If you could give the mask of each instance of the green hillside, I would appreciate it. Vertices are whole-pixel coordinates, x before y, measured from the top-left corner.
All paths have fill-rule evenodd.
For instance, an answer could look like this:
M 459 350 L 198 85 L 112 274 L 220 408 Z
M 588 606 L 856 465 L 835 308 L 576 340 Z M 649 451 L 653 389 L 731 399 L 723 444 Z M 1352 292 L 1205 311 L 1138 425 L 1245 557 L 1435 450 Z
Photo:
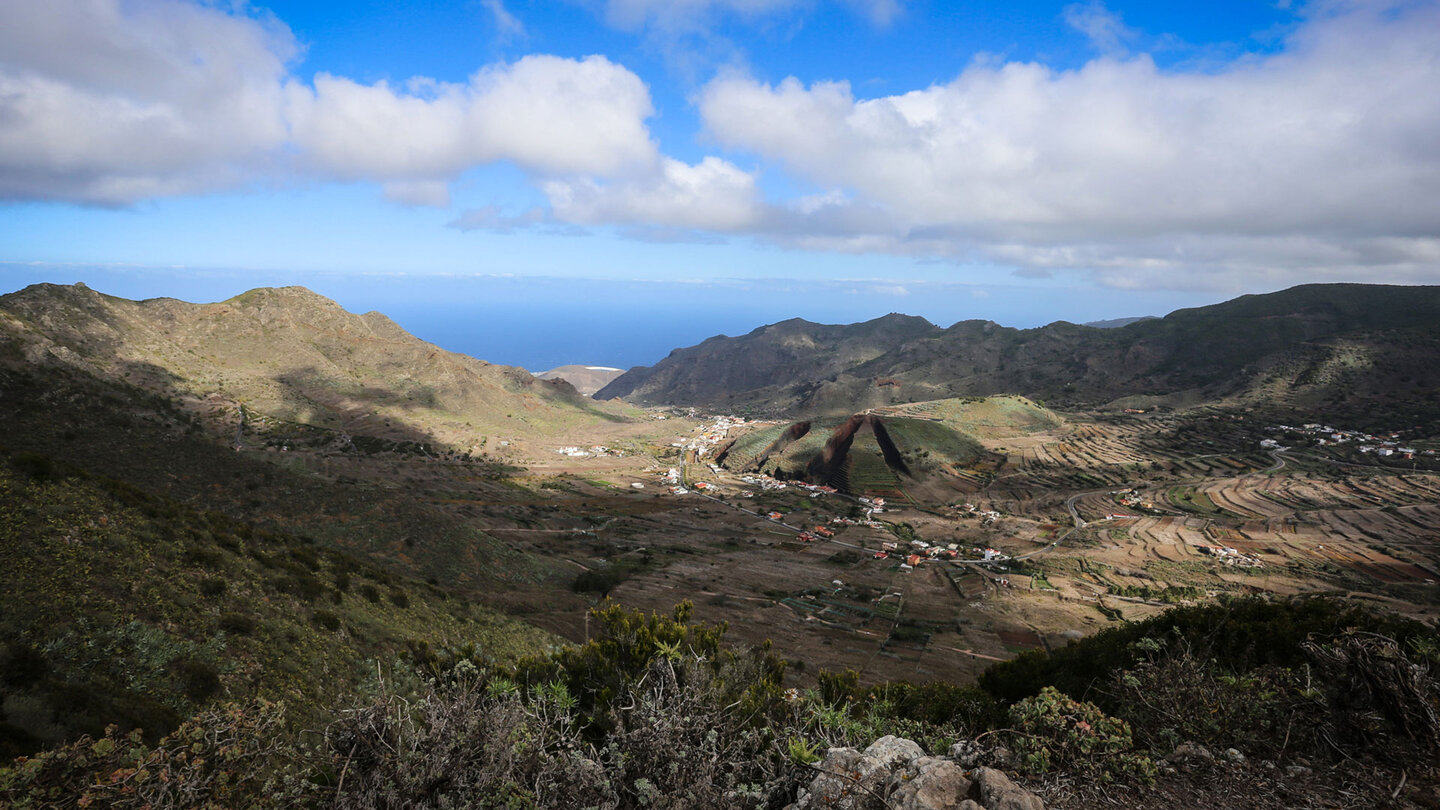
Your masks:
M 721 455 L 721 462 L 731 470 L 761 472 L 783 479 L 794 479 L 830 485 L 852 493 L 893 491 L 900 486 L 902 476 L 908 479 L 922 478 L 940 468 L 966 465 L 984 453 L 979 441 L 931 418 L 882 418 L 871 415 L 859 414 L 844 420 L 826 419 L 760 429 L 739 438 Z
M 295 535 L 265 531 L 215 512 L 201 512 L 112 479 L 98 478 L 34 453 L 20 452 L 0 461 L 0 554 L 7 566 L 0 598 L 0 678 L 4 691 L 0 744 L 9 756 L 85 733 L 98 734 L 109 723 L 143 727 L 152 738 L 171 730 L 183 719 L 217 700 L 261 697 L 287 701 L 298 720 L 313 722 L 397 657 L 418 644 L 470 645 L 499 660 L 540 652 L 557 640 L 434 586 Z
M 1379 427 L 1386 423 L 1440 425 L 1440 330 L 1440 287 L 1348 284 L 1321 284 L 1250 296 L 1106 329 L 1059 322 L 1032 329 L 1013 329 L 985 320 L 966 320 L 944 328 L 908 323 L 905 329 L 876 330 L 874 323 L 830 327 L 790 321 L 737 337 L 718 337 L 673 353 L 652 367 L 631 369 L 597 396 L 623 396 L 634 401 L 800 416 L 882 410 L 914 402 L 1005 394 L 1023 395 L 1058 406 L 1087 408 L 1125 402 L 1144 406 L 1216 400 L 1324 412 L 1334 420 Z

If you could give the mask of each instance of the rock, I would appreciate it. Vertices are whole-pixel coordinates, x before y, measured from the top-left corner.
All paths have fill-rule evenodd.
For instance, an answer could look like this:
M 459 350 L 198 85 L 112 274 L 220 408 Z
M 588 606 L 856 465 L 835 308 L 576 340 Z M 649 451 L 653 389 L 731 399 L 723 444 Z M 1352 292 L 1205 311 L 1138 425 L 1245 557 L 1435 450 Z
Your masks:
M 1311 768 L 1301 765 L 1290 765 L 1285 768 L 1285 775 L 1289 778 L 1299 778 L 1308 777 L 1312 772 Z
M 1226 760 L 1235 763 L 1243 763 L 1247 760 L 1244 754 L 1237 749 L 1233 748 L 1229 748 L 1224 751 L 1223 755 Z
M 926 756 L 921 748 L 910 740 L 888 736 L 875 742 L 862 753 L 850 748 L 831 748 L 816 768 L 818 772 L 808 787 L 799 791 L 796 802 L 786 810 L 1044 810 L 1043 802 L 1036 796 L 1011 782 L 1003 772 L 983 767 L 974 771 L 973 782 L 963 766 L 949 758 Z
M 986 810 L 1044 810 L 1044 804 L 1038 797 L 1014 784 L 1003 772 L 990 768 L 981 767 L 974 772 L 974 783 L 972 791 Z
M 852 748 L 831 748 L 817 767 L 820 772 L 806 790 L 802 790 L 796 803 L 790 806 L 794 810 L 811 810 L 815 808 L 824 808 L 836 810 L 866 810 L 884 806 L 878 794 L 884 783 L 883 779 L 874 779 L 875 766 L 864 755 Z M 887 777 L 889 772 L 881 771 Z
M 890 782 L 889 806 L 898 810 L 959 810 L 971 788 L 971 781 L 966 777 L 964 769 L 951 760 L 932 757 L 922 757 L 913 761 L 910 766 L 895 773 Z
M 872 743 L 864 752 L 864 757 L 874 760 L 877 766 L 893 769 L 924 756 L 924 751 L 913 741 L 888 735 Z
M 1195 743 L 1186 742 L 1179 745 L 1164 761 L 1176 767 L 1188 769 L 1201 765 L 1212 763 L 1215 756 L 1205 747 Z
M 962 740 L 951 745 L 948 751 L 948 756 L 963 768 L 973 769 L 983 761 L 986 752 L 983 746 L 974 740 Z

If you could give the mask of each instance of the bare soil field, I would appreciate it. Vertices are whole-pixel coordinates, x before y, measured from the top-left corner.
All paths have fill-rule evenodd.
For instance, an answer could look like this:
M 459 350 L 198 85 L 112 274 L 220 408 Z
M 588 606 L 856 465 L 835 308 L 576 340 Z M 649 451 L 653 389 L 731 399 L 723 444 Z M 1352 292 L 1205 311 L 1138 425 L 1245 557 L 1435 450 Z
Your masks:
M 1440 477 L 1422 472 L 1330 466 L 1300 454 L 1264 452 L 1258 426 L 1217 408 L 1158 414 L 1074 414 L 1041 418 L 1032 402 L 945 404 L 891 408 L 898 414 L 970 427 L 989 453 L 965 470 L 942 468 L 886 486 L 883 505 L 710 465 L 716 445 L 761 426 L 666 413 L 667 418 L 618 423 L 599 434 L 564 436 L 549 442 L 488 440 L 483 464 L 396 451 L 360 457 L 298 452 L 275 460 L 321 476 L 362 477 L 413 492 L 427 507 L 450 511 L 486 540 L 474 558 L 506 570 L 509 587 L 476 592 L 473 596 L 574 641 L 587 636 L 586 611 L 604 596 L 639 609 L 662 611 L 689 599 L 699 620 L 728 623 L 730 639 L 757 645 L 768 639 L 791 660 L 790 678 L 810 682 L 818 670 L 856 669 L 864 680 L 966 681 L 992 663 L 1028 649 L 1053 649 L 1113 623 L 1147 617 L 1174 604 L 1232 594 L 1324 592 L 1377 600 L 1421 618 L 1440 614 Z M 414 548 L 395 542 L 396 556 L 422 554 L 421 537 Z

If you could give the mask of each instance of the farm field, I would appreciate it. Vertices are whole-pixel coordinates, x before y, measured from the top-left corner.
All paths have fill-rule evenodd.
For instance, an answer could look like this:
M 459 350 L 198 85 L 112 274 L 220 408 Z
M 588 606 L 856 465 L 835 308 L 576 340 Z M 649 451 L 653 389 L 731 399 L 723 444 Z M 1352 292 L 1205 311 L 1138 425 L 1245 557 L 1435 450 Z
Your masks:
M 1328 593 L 1375 601 L 1424 619 L 1440 613 L 1440 477 L 1426 472 L 1329 464 L 1311 454 L 1261 449 L 1262 423 L 1217 407 L 1157 414 L 1053 413 L 1020 398 L 911 404 L 882 414 L 911 426 L 894 432 L 907 459 L 926 459 L 922 421 L 938 421 L 984 445 L 969 463 L 916 464 L 909 476 L 885 466 L 873 432 L 857 432 L 852 460 L 837 473 L 838 492 L 771 477 L 822 443 L 828 427 L 779 447 L 759 473 L 712 465 L 715 448 L 729 444 L 740 466 L 750 467 L 780 438 L 787 424 L 731 422 L 671 411 L 655 411 L 667 419 L 617 425 L 607 434 L 563 437 L 570 445 L 610 448 L 581 458 L 564 455 L 548 444 L 516 441 L 495 452 L 484 467 L 400 450 L 361 456 L 267 451 L 267 458 L 319 477 L 344 475 L 404 488 L 427 508 L 447 511 L 485 540 L 467 559 L 492 568 L 472 597 L 572 641 L 586 638 L 586 610 L 605 597 L 645 610 L 666 611 L 682 599 L 694 602 L 696 619 L 728 623 L 730 639 L 755 645 L 769 639 L 791 659 L 789 678 L 807 684 L 820 669 L 855 668 L 865 680 L 969 680 L 994 661 L 1034 648 L 1054 649 L 1117 622 L 1144 618 L 1175 604 L 1242 594 Z M 390 541 L 385 552 L 402 565 L 423 558 L 425 538 Z

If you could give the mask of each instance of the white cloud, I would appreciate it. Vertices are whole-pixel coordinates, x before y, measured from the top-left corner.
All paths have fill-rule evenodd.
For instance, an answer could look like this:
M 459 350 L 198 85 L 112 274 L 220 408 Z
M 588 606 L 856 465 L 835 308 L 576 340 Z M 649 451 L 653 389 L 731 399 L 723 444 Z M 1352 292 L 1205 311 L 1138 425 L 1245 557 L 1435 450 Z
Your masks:
M 483 68 L 462 84 L 441 83 L 421 78 L 396 87 L 385 81 L 368 84 L 322 73 L 311 85 L 295 80 L 288 68 L 298 51 L 289 29 L 267 17 L 179 0 L 50 0 L 0 3 L 0 199 L 43 199 L 118 206 L 160 196 L 209 192 L 259 182 L 282 183 L 299 178 L 381 182 L 386 197 L 409 205 L 447 205 L 447 183 L 474 166 L 506 160 L 542 176 L 654 173 L 660 159 L 645 122 L 653 112 L 648 90 L 637 75 L 599 55 L 575 60 L 540 54 Z
M 481 0 L 482 7 L 489 11 L 494 19 L 499 37 L 503 40 L 508 40 L 519 37 L 524 37 L 526 33 L 523 23 L 515 15 L 505 8 L 502 0 Z
M 656 173 L 606 184 L 590 179 L 546 181 L 541 186 L 548 198 L 555 216 L 563 221 L 587 225 L 629 225 L 666 228 L 735 231 L 758 228 L 763 211 L 754 176 L 719 158 L 708 157 L 693 166 L 665 157 Z
M 992 258 L 1035 268 L 1086 268 L 1118 281 L 1124 273 L 1167 284 L 1166 274 L 1199 270 L 1234 277 L 1259 265 L 1297 274 L 1306 266 L 1403 275 L 1439 271 L 1432 261 L 1440 221 L 1440 11 L 1434 3 L 1396 7 L 1354 4 L 1309 19 L 1275 55 L 1242 59 L 1219 71 L 1200 74 L 1161 71 L 1148 57 L 1098 59 L 1074 71 L 1057 71 L 1036 63 L 976 64 L 948 83 L 880 99 L 859 99 L 845 82 L 803 85 L 792 78 L 773 86 L 742 77 L 719 77 L 704 89 L 699 104 L 707 130 L 719 143 L 775 162 L 821 189 L 844 189 L 854 202 L 889 214 L 847 233 L 856 249 Z M 824 229 L 796 220 L 781 238 L 793 244 L 846 246 L 847 234 L 833 232 L 833 215 Z
M 1099 0 L 1092 0 L 1083 4 L 1076 3 L 1065 7 L 1062 14 L 1067 24 L 1087 37 L 1095 48 L 1103 54 L 1115 56 L 1124 54 L 1127 50 L 1126 43 L 1136 38 L 1136 32 L 1125 25 L 1119 15 L 1112 12 Z
M 116 0 L 50 0 L 0 3 L 0 199 L 63 199 L 102 204 L 121 204 L 146 197 L 194 192 L 241 182 L 286 141 L 286 126 L 280 112 L 287 63 L 298 51 L 288 28 L 269 19 L 221 13 L 209 8 L 170 0 L 125 5 Z
M 768 84 L 733 74 L 712 80 L 696 98 L 708 137 L 729 152 L 688 163 L 662 155 L 646 123 L 655 110 L 641 77 L 600 55 L 577 59 L 538 55 L 482 68 L 463 82 L 364 82 L 323 74 L 306 83 L 290 71 L 300 51 L 287 27 L 243 4 L 172 0 L 0 0 L 0 200 L 37 199 L 111 205 L 246 186 L 330 180 L 376 182 L 387 199 L 406 205 L 448 206 L 451 181 L 473 167 L 503 161 L 524 168 L 550 205 L 511 215 L 494 205 L 462 213 L 453 227 L 497 231 L 612 226 L 650 239 L 749 236 L 801 249 L 888 253 L 1003 263 L 1033 275 L 1084 269 L 1112 286 L 1216 286 L 1329 278 L 1440 282 L 1440 3 L 1345 0 L 1312 4 L 1304 21 L 1275 51 L 1196 71 L 1158 68 L 1148 56 L 1117 57 L 1142 38 L 1098 3 L 1070 7 L 1064 16 L 1105 54 L 1077 69 L 1060 71 L 1035 63 L 977 62 L 946 83 L 885 97 L 860 99 L 845 82 Z M 719 14 L 754 20 L 812 7 L 812 0 L 610 0 L 605 11 L 615 26 L 698 34 Z M 758 178 L 786 172 L 805 192 L 788 199 L 765 199 Z M 899 0 L 846 0 L 879 25 L 904 12 Z M 503 30 L 513 18 L 500 0 L 481 0 Z
M 316 77 L 313 88 L 292 85 L 286 115 L 302 159 L 317 169 L 342 178 L 449 179 L 472 166 L 506 160 L 543 174 L 589 173 L 610 175 L 653 164 L 657 154 L 644 121 L 653 111 L 646 86 L 636 75 L 598 55 L 578 60 L 539 55 L 478 71 L 465 85 L 416 81 L 401 89 L 383 81 L 370 85 L 323 74 Z

